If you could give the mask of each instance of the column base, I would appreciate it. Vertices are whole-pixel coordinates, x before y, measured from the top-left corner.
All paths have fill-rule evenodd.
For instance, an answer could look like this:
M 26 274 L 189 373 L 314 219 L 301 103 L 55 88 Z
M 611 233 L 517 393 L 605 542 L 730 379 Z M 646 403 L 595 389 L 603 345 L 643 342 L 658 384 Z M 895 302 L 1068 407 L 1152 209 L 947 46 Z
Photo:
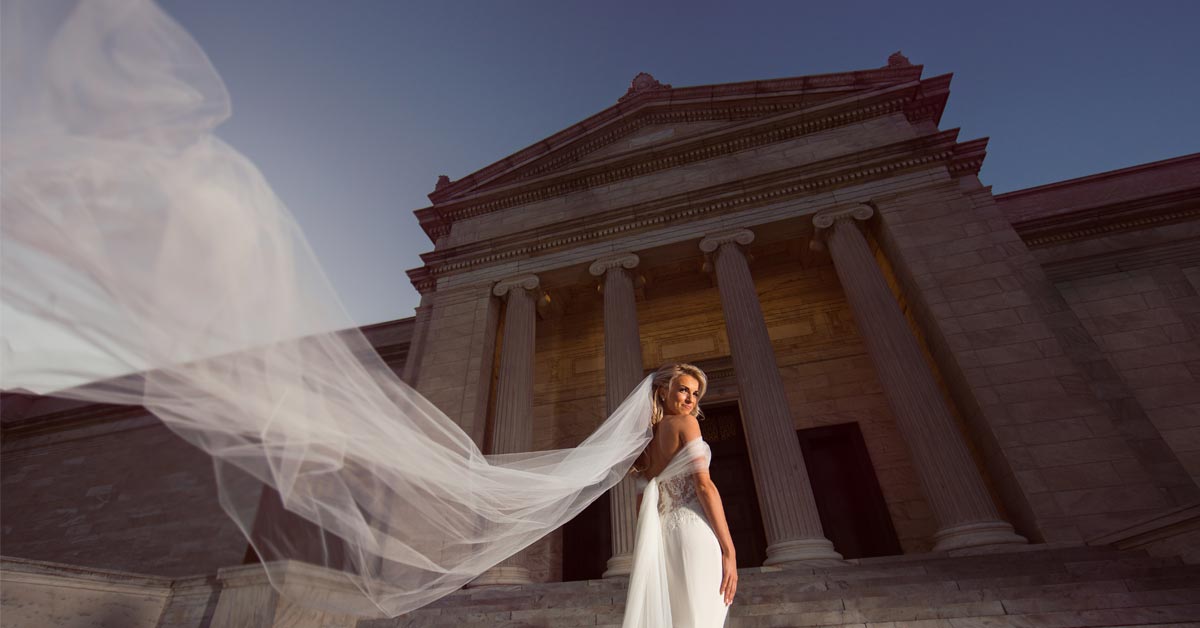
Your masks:
M 614 556 L 607 560 L 607 570 L 602 574 L 602 578 L 608 578 L 629 576 L 631 572 L 633 562 L 632 555 L 624 555 Z
M 533 583 L 530 572 L 527 568 L 518 566 L 498 565 L 485 572 L 467 585 L 469 587 L 508 585 L 520 585 Z
M 1010 544 L 1027 544 L 1028 540 L 1017 534 L 1009 523 L 998 520 L 993 521 L 975 522 L 955 526 L 939 530 L 935 535 L 935 544 L 931 551 L 948 551 L 976 547 Z
M 841 554 L 836 551 L 830 541 L 824 538 L 786 541 L 769 545 L 766 550 L 767 557 L 763 564 L 766 566 L 795 563 L 802 563 L 807 565 L 842 564 L 844 560 Z

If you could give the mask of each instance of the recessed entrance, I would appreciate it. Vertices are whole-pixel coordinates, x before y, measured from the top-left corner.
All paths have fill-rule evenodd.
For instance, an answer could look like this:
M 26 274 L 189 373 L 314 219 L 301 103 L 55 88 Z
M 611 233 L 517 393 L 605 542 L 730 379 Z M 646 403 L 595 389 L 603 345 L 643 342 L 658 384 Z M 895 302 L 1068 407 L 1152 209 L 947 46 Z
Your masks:
M 797 432 L 824 534 L 845 559 L 901 554 L 901 548 L 862 436 L 857 423 L 845 423 L 801 430 Z
M 607 562 L 611 554 L 610 494 L 606 492 L 562 527 L 563 558 L 562 563 L 562 581 L 571 581 L 599 579 L 607 568 Z

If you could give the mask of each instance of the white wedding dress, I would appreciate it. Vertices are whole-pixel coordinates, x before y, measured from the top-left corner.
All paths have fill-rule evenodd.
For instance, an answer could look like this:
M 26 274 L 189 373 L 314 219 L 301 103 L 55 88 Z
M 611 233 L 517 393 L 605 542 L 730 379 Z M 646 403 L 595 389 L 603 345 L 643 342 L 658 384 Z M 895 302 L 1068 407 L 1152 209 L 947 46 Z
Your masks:
M 721 550 L 717 538 L 697 496 L 693 474 L 708 470 L 711 459 L 710 447 L 698 437 L 684 445 L 661 473 L 646 484 L 638 517 L 634 558 L 623 624 L 623 628 L 716 628 L 724 625 L 728 608 L 720 591 L 722 572 Z

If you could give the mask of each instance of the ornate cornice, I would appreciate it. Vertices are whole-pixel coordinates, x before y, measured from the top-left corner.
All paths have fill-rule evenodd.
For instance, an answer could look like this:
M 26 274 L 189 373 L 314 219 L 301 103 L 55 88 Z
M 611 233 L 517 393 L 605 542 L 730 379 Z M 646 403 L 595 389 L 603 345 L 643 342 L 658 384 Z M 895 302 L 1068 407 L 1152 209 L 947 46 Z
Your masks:
M 693 221 L 702 216 L 737 211 L 756 206 L 809 195 L 821 191 L 888 177 L 903 171 L 948 162 L 954 155 L 957 131 L 953 130 L 876 148 L 871 150 L 804 165 L 638 204 L 616 208 L 595 215 L 588 226 L 563 232 L 556 237 L 547 237 L 544 232 L 534 235 L 525 233 L 423 254 L 429 276 L 435 278 L 518 257 L 543 254 L 562 247 L 578 246 L 586 242 L 654 228 L 680 220 Z
M 1014 222 L 1013 227 L 1029 247 L 1034 248 L 1059 244 L 1121 232 L 1139 230 L 1172 223 L 1200 219 L 1200 187 L 1138 199 L 1082 208 L 1066 213 L 1036 219 Z
M 95 434 L 96 429 L 106 432 L 155 426 L 161 422 L 142 406 L 122 406 L 103 404 L 88 404 L 68 410 L 34 416 L 3 424 L 3 443 L 5 452 L 9 452 L 45 442 L 46 437 L 52 440 L 72 437 L 76 434 Z
M 420 294 L 424 295 L 435 291 L 436 287 L 436 279 L 428 266 L 424 266 L 405 271 L 411 283 Z
M 530 291 L 538 289 L 540 284 L 539 278 L 535 275 L 531 274 L 527 274 L 502 280 L 493 285 L 492 292 L 494 296 L 505 298 L 515 290 L 525 290 Z
M 735 244 L 743 247 L 747 246 L 753 242 L 755 237 L 754 233 L 748 229 L 741 228 L 707 235 L 700 240 L 699 247 L 704 254 L 712 254 L 726 244 Z
M 589 273 L 594 276 L 599 277 L 603 276 L 608 270 L 616 268 L 622 268 L 627 270 L 631 270 L 637 267 L 640 262 L 640 258 L 636 254 L 630 253 L 621 253 L 608 256 L 595 260 L 589 267 Z

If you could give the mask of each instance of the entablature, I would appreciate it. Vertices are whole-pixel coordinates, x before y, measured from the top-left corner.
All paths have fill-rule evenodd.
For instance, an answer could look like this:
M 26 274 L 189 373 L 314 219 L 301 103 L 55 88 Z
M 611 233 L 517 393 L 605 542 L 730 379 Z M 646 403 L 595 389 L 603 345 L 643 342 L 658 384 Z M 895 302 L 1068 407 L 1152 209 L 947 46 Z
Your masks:
M 900 84 L 875 85 L 865 93 L 860 85 L 852 94 L 815 104 L 801 100 L 791 111 L 770 116 L 770 109 L 780 104 L 765 104 L 767 96 L 724 108 L 710 99 L 702 101 L 703 110 L 681 109 L 675 89 L 661 111 L 650 107 L 622 121 L 620 125 L 570 148 L 574 153 L 546 157 L 537 163 L 507 166 L 508 173 L 490 180 L 485 187 L 479 184 L 455 191 L 455 184 L 445 184 L 431 196 L 436 205 L 415 211 L 421 226 L 434 243 L 449 233 L 454 222 L 496 211 L 553 198 L 679 166 L 901 112 L 912 122 L 925 119 L 939 120 L 949 92 L 950 74 L 920 81 L 919 69 L 913 79 Z M 574 167 L 569 166 L 583 155 L 647 125 L 700 119 L 705 116 L 753 118 L 744 123 L 643 148 L 632 149 Z
M 755 207 L 889 178 L 911 170 L 942 166 L 952 176 L 977 172 L 984 154 L 986 139 L 957 143 L 957 129 L 923 136 L 747 178 L 590 214 L 585 224 L 578 220 L 568 220 L 549 227 L 433 251 L 422 255 L 426 266 L 408 271 L 410 278 L 422 293 L 434 290 L 440 278 L 528 257 L 542 256 L 595 242 L 658 229 L 677 222 L 746 211 Z M 974 170 L 964 165 L 975 164 Z

